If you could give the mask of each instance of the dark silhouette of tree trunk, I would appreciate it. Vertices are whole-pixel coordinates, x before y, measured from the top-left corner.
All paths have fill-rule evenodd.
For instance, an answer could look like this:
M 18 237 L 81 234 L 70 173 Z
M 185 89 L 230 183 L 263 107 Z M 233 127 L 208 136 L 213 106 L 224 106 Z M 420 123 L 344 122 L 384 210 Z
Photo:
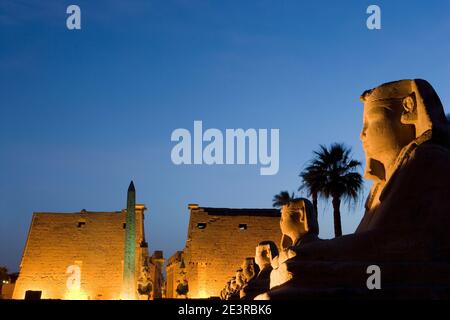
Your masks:
M 339 237 L 342 236 L 341 216 L 340 213 L 340 205 L 341 201 L 338 195 L 333 195 L 332 199 L 333 211 L 334 223 L 335 237 Z
M 312 196 L 312 201 L 315 212 L 316 219 L 318 219 L 318 196 L 317 192 L 313 192 L 311 196 Z

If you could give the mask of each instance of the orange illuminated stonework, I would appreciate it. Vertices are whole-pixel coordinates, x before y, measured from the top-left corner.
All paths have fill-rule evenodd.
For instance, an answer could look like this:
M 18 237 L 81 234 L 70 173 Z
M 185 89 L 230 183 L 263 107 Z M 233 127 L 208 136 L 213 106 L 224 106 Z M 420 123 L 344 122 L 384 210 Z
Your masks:
M 205 298 L 218 296 L 229 278 L 235 274 L 237 269 L 241 267 L 245 257 L 255 257 L 255 249 L 260 241 L 269 240 L 279 243 L 281 238 L 280 224 L 280 211 L 276 209 L 240 209 L 199 207 L 198 205 L 190 204 L 190 220 L 188 230 L 188 236 L 184 250 L 171 257 L 167 267 L 167 280 L 166 297 L 180 298 L 176 291 L 177 286 L 185 280 L 188 285 L 189 290 L 187 298 Z
M 114 212 L 89 212 L 84 210 L 73 213 L 34 213 L 31 224 L 20 267 L 20 274 L 15 286 L 13 299 L 35 298 L 48 299 L 99 299 L 103 300 L 122 299 L 121 293 L 123 280 L 123 269 L 126 210 Z M 145 288 L 147 284 L 151 292 L 141 294 L 137 291 L 136 298 L 143 299 L 150 299 L 156 297 L 161 297 L 162 271 L 163 260 L 161 251 L 157 252 L 157 257 L 149 257 L 147 245 L 144 234 L 144 213 L 146 209 L 144 205 L 137 204 L 135 208 L 136 216 L 136 245 L 136 267 L 135 274 L 136 288 Z

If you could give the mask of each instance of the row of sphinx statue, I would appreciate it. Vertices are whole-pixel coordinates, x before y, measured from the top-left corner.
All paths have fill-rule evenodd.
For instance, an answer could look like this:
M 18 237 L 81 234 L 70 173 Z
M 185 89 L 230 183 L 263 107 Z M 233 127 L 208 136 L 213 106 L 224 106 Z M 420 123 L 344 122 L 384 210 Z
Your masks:
M 365 177 L 373 183 L 365 205 L 365 213 L 355 233 L 328 240 L 318 239 L 319 229 L 316 213 L 310 201 L 302 197 L 282 207 L 280 225 L 283 236 L 279 249 L 272 241 L 263 241 L 256 246 L 255 257 L 245 258 L 241 267 L 221 291 L 221 299 L 275 299 L 344 297 L 391 298 L 450 298 L 450 125 L 439 97 L 432 86 L 424 79 L 392 81 L 365 92 L 360 96 L 364 106 L 363 126 L 361 139 L 366 157 Z M 367 268 L 375 264 L 381 271 L 381 290 L 371 290 L 366 286 Z
M 281 243 L 282 247 L 281 252 L 273 241 L 263 241 L 258 244 L 255 251 L 255 256 L 245 258 L 242 265 L 230 279 L 220 294 L 220 298 L 224 300 L 243 300 L 262 299 L 267 298 L 263 295 L 273 288 L 280 286 L 289 281 L 292 277 L 286 267 L 285 261 L 295 256 L 292 246 L 296 246 L 319 240 L 318 236 L 319 230 L 316 213 L 312 204 L 309 200 L 302 198 L 298 198 L 283 206 L 280 224 L 283 235 Z

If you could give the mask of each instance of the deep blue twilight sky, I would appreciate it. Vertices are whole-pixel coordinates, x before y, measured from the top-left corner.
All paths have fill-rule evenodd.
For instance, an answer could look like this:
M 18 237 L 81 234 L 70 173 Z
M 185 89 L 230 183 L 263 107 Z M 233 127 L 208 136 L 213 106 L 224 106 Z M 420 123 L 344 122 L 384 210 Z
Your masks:
M 358 98 L 363 91 L 387 81 L 420 77 L 429 80 L 436 89 L 445 105 L 450 105 L 450 3 L 446 1 L 232 1 L 226 0 L 130 1 L 55 1 L 1 0 L 0 6 L 0 263 L 17 272 L 33 211 L 121 210 L 126 204 L 126 191 L 131 178 L 135 181 L 138 202 L 145 203 L 149 208 L 146 224 L 146 232 L 151 250 L 163 249 L 166 257 L 184 247 L 189 216 L 186 204 L 193 202 L 203 206 L 230 207 L 270 207 L 273 195 L 284 189 L 295 191 L 299 184 L 298 174 L 319 144 L 344 142 L 353 148 L 355 159 L 365 160 L 358 137 L 362 121 L 362 106 Z M 171 132 L 178 127 L 192 129 L 194 120 L 203 120 L 204 128 L 280 128 L 280 170 L 276 176 L 259 176 L 259 166 L 174 166 L 170 160 Z M 354 231 L 363 213 L 362 204 L 350 210 L 344 204 L 342 217 L 345 234 Z M 72 3 L 80 5 L 82 12 L 82 31 L 66 30 L 66 7 Z M 366 7 L 376 3 L 382 8 L 382 30 L 372 32 L 366 28 Z M 333 234 L 331 204 L 321 201 L 319 214 L 322 237 L 329 238 Z

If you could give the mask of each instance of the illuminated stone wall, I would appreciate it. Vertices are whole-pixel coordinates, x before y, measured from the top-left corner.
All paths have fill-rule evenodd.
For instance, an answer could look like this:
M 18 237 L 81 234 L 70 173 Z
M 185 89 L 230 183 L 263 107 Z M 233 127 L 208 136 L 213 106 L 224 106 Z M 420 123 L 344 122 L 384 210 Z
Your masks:
M 20 274 L 15 287 L 13 298 L 18 299 L 24 299 L 26 290 L 42 291 L 41 299 L 120 299 L 123 276 L 123 258 L 124 254 L 125 216 L 126 210 L 115 212 L 88 212 L 84 211 L 76 213 L 34 213 L 20 267 Z M 142 264 L 148 253 L 143 233 L 143 219 L 145 206 L 136 204 L 136 274 L 140 272 Z M 68 289 L 67 282 L 74 278 L 75 274 L 66 273 L 69 266 L 79 266 L 80 274 L 80 285 L 78 289 L 72 285 L 72 290 Z
M 176 291 L 178 284 L 183 281 L 184 276 L 183 274 L 185 267 L 183 259 L 183 251 L 177 251 L 168 261 L 166 268 L 166 283 L 165 287 L 166 291 L 166 298 L 178 298 Z
M 253 257 L 255 253 L 255 248 L 260 241 L 271 240 L 278 244 L 281 238 L 281 233 L 279 225 L 280 217 L 280 210 L 270 209 L 237 209 L 215 208 L 204 208 L 194 205 L 190 205 L 190 219 L 188 233 L 188 237 L 184 251 L 184 259 L 189 287 L 188 298 L 204 298 L 212 296 L 218 296 L 221 290 L 229 279 L 242 264 L 245 257 Z
M 1 288 L 1 292 L 0 299 L 11 299 L 12 297 L 15 285 L 15 283 L 6 283 L 8 284 L 3 284 Z

